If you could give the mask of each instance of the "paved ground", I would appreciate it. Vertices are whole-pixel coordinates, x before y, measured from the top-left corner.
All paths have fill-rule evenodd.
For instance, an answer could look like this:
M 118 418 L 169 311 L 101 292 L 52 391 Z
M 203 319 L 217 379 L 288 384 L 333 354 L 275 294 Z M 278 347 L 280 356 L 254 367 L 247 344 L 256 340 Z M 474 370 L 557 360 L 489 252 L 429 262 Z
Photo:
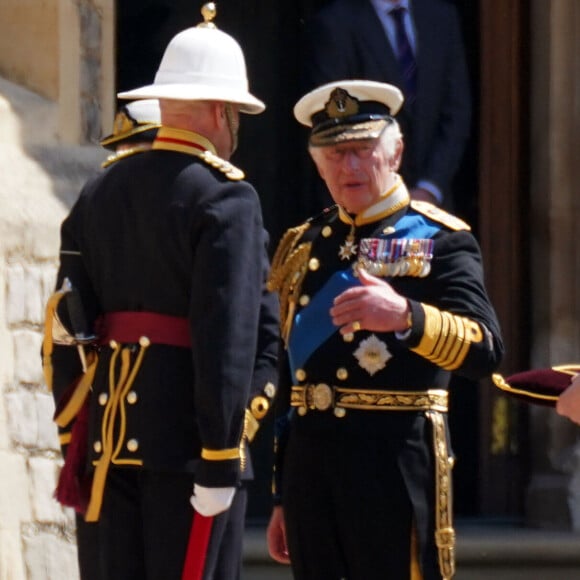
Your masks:
M 580 580 L 580 535 L 570 532 L 533 529 L 504 525 L 484 525 L 475 523 L 457 525 L 457 572 L 453 580 Z M 289 569 L 270 560 L 267 551 L 265 541 L 265 530 L 261 528 L 252 528 L 247 530 L 245 550 L 245 562 L 243 580 L 291 580 L 292 576 Z

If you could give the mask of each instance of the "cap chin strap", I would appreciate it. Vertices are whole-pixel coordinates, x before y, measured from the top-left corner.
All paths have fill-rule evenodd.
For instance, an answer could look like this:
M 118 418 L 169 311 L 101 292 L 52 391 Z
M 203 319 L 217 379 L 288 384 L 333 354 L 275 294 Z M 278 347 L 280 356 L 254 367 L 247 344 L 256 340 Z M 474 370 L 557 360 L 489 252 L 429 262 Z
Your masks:
M 225 112 L 231 139 L 231 149 L 230 156 L 236 151 L 238 144 L 238 139 L 239 125 L 237 129 L 235 125 L 233 105 L 227 102 L 225 104 Z

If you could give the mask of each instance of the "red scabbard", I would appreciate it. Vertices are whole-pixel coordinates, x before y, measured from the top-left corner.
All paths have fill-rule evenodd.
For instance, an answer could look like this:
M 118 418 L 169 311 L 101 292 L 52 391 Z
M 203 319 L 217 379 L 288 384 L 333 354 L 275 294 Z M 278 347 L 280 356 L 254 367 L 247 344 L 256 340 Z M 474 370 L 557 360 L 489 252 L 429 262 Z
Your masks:
M 182 576 L 182 580 L 202 580 L 204 571 L 206 558 L 214 516 L 207 517 L 195 512 L 192 524 Z

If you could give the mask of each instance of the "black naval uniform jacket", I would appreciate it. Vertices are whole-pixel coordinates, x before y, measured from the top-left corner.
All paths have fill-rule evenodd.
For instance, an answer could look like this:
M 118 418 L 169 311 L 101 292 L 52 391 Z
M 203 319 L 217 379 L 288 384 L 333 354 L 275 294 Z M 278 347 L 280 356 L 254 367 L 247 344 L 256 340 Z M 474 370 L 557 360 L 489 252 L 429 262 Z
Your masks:
M 162 127 L 152 149 L 116 162 L 88 183 L 61 228 L 61 249 L 57 289 L 67 277 L 79 293 L 89 326 L 96 333 L 98 362 L 91 392 L 88 449 L 88 470 L 100 464 L 108 447 L 110 467 L 127 467 L 195 473 L 195 482 L 207 486 L 233 486 L 239 482 L 244 461 L 237 455 L 250 414 L 252 436 L 274 396 L 275 364 L 277 356 L 277 303 L 264 289 L 269 264 L 259 198 L 240 170 L 215 155 L 212 144 L 198 134 Z M 117 356 L 108 339 L 114 340 L 100 324 L 103 316 L 119 312 L 147 312 L 184 319 L 191 343 L 190 347 L 151 342 L 139 364 L 140 344 L 123 344 L 123 352 Z M 65 391 L 81 370 L 75 348 L 55 346 L 52 358 L 54 374 L 54 396 L 58 407 Z M 128 392 L 118 393 L 123 356 L 129 358 L 129 369 L 138 370 Z M 65 426 L 63 442 L 68 442 Z
M 392 470 L 404 479 L 405 491 L 385 489 L 383 498 L 368 498 L 368 503 L 390 501 L 393 514 L 410 500 L 417 528 L 425 578 L 439 577 L 427 573 L 437 559 L 434 538 L 435 487 L 432 442 L 425 425 L 425 411 L 364 410 L 357 408 L 319 410 L 314 404 L 291 406 L 292 388 L 321 385 L 358 391 L 357 402 L 374 405 L 373 390 L 425 392 L 430 389 L 448 389 L 451 371 L 474 380 L 490 374 L 499 364 L 503 349 L 498 320 L 485 290 L 480 249 L 465 223 L 430 204 L 409 201 L 406 188 L 401 181 L 395 192 L 355 218 L 336 206 L 285 234 L 273 259 L 270 286 L 281 294 L 281 327 L 284 340 L 280 381 L 276 404 L 276 434 L 275 501 L 285 508 L 291 553 L 293 540 L 297 553 L 307 549 L 289 530 L 288 519 L 298 520 L 298 527 L 306 528 L 317 508 L 310 513 L 288 514 L 296 499 L 285 494 L 299 494 L 299 501 L 323 483 L 329 487 L 322 495 L 332 499 L 336 490 L 349 485 L 350 498 L 367 496 L 369 480 L 353 475 L 354 483 L 327 474 L 343 468 L 336 465 L 327 468 L 328 458 L 339 456 L 347 474 L 353 472 L 354 457 L 380 450 L 375 462 L 377 471 Z M 351 266 L 362 257 L 363 239 L 379 240 L 391 252 L 378 257 L 375 264 L 386 264 L 384 277 L 396 291 L 408 299 L 412 312 L 412 328 L 405 334 L 371 332 L 362 330 L 344 338 L 332 324 L 329 312 L 334 297 L 348 287 L 359 284 Z M 381 534 L 380 527 L 397 527 L 396 516 L 394 521 L 364 521 L 368 534 Z M 413 239 L 417 248 L 429 255 L 417 265 L 404 250 L 411 248 Z M 336 505 L 333 513 L 343 513 L 345 506 Z M 315 542 L 319 550 L 325 539 L 320 537 Z M 354 235 L 350 244 L 346 243 L 350 233 Z M 408 536 L 398 540 L 408 544 Z

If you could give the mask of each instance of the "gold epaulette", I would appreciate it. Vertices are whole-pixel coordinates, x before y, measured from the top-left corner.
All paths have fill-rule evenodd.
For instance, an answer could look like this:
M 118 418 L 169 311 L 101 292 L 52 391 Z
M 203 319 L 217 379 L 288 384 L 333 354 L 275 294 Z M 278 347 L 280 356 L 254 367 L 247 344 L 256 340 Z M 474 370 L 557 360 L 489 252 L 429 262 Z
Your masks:
M 244 179 L 245 175 L 243 171 L 232 164 L 228 161 L 225 160 L 208 150 L 206 150 L 197 156 L 209 165 L 222 173 L 229 179 L 233 181 L 238 181 Z
M 310 226 L 310 222 L 306 222 L 298 226 L 288 229 L 283 236 L 278 244 L 271 263 L 271 268 L 269 278 L 267 282 L 267 287 L 269 291 L 275 291 L 280 289 L 287 270 L 287 263 L 294 251 L 298 242 L 306 231 Z
M 151 149 L 151 143 L 147 143 L 145 144 L 140 144 L 130 148 L 115 153 L 107 157 L 107 158 L 101 165 L 102 168 L 105 168 L 120 160 L 124 159 L 131 156 Z
M 288 229 L 280 241 L 273 258 L 270 274 L 267 283 L 267 290 L 272 291 L 278 291 L 280 296 L 280 322 L 282 338 L 287 342 L 291 327 L 297 299 L 300 293 L 302 282 L 307 269 L 311 248 L 311 242 L 299 243 L 304 233 L 310 226 L 310 221 L 299 226 Z
M 416 200 L 412 200 L 410 204 L 413 209 L 435 221 L 444 225 L 450 229 L 457 231 L 462 230 L 471 230 L 471 226 L 459 218 L 428 202 Z

